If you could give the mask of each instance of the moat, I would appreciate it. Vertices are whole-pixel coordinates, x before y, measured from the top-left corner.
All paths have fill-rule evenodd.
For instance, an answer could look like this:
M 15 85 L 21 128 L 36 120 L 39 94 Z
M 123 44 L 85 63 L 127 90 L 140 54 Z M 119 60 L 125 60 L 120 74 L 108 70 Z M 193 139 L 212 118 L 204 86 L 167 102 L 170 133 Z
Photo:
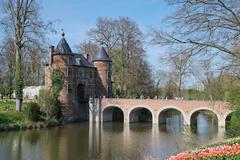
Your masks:
M 100 125 L 96 123 L 78 123 L 61 126 L 60 128 L 55 128 L 39 130 L 11 132 L 4 132 L 0 133 L 0 159 L 9 160 L 24 160 L 28 159 L 35 160 L 87 160 L 85 159 L 102 160 L 143 159 L 146 157 L 163 158 L 188 148 L 191 143 L 197 143 L 188 141 L 190 139 L 193 141 L 197 140 L 198 145 L 211 143 L 223 139 L 223 133 L 219 132 L 215 126 L 212 126 L 210 122 L 204 115 L 200 114 L 198 118 L 197 136 L 192 133 L 185 136 L 180 132 L 179 125 L 175 123 L 167 126 L 159 125 L 153 125 L 150 123 L 132 123 L 128 124 L 113 122 L 104 123 Z

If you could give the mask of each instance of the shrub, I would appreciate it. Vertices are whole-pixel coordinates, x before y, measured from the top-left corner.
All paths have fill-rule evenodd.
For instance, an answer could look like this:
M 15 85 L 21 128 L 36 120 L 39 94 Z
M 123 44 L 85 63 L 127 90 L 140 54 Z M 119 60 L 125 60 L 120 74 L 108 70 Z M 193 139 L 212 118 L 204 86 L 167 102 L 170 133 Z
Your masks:
M 44 90 L 41 90 L 38 98 L 38 103 L 39 103 L 41 107 L 41 111 L 45 113 L 46 114 L 46 118 L 47 120 L 49 119 L 56 118 L 54 119 L 59 119 L 61 116 L 61 105 L 58 99 L 55 97 L 50 93 Z
M 53 97 L 52 97 L 50 101 L 51 110 L 50 117 L 58 120 L 59 119 L 61 118 L 61 104 L 59 100 L 57 98 Z
M 62 71 L 56 70 L 54 70 L 51 75 L 52 87 L 51 94 L 56 98 L 58 98 L 59 94 L 63 87 L 63 76 L 61 72 Z
M 44 90 L 40 90 L 40 92 L 38 98 L 38 103 L 39 103 L 41 107 L 41 111 L 42 111 L 46 114 L 46 118 L 47 120 L 51 119 L 55 119 L 57 120 L 61 118 L 61 104 L 59 100 L 58 101 L 59 94 L 63 87 L 63 76 L 61 72 L 57 70 L 54 70 L 51 74 L 51 80 L 52 84 L 51 89 L 50 91 Z
M 29 121 L 38 121 L 40 119 L 41 111 L 40 113 L 40 108 L 38 104 L 34 102 L 29 102 L 31 103 L 28 103 L 25 110 L 27 118 Z

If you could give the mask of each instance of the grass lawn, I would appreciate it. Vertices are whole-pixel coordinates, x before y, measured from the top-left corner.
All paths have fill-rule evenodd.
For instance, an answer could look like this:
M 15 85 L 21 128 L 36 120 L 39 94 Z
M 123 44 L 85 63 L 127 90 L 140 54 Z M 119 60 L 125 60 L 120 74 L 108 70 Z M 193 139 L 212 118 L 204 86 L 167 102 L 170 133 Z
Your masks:
M 3 99 L 5 100 L 0 100 L 0 110 L 1 114 L 3 111 L 4 113 L 6 109 L 15 110 L 15 100 L 11 100 L 5 99 L 7 100 Z
M 26 122 L 26 117 L 25 117 L 23 112 L 19 112 L 21 113 L 15 111 L 15 100 L 0 100 L 0 125 L 15 124 L 21 124 Z
M 33 122 L 29 121 L 24 110 L 24 108 L 27 104 L 29 102 L 24 102 L 23 105 L 23 111 L 21 112 L 16 112 L 15 109 L 15 100 L 3 99 L 5 100 L 0 100 L 0 131 L 16 130 L 23 129 L 32 129 L 48 127 L 52 127 L 60 125 L 60 123 L 54 120 L 40 120 L 36 122 Z

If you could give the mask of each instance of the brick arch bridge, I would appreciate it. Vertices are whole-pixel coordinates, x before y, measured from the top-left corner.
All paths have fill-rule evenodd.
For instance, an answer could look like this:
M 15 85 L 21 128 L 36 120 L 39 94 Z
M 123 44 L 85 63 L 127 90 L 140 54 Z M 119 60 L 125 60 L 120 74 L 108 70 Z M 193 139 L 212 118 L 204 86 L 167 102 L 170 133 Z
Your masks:
M 170 100 L 138 99 L 116 99 L 104 98 L 100 100 L 98 99 L 90 99 L 89 106 L 90 111 L 89 114 L 89 121 L 99 122 L 103 121 L 103 113 L 111 108 L 118 108 L 122 111 L 123 115 L 123 120 L 126 124 L 130 122 L 130 115 L 133 110 L 140 108 L 144 108 L 150 111 L 152 118 L 152 124 L 159 124 L 159 115 L 164 111 L 169 109 L 173 109 L 179 111 L 182 115 L 185 124 L 190 126 L 191 120 L 191 116 L 195 113 L 202 110 L 212 111 L 217 117 L 218 122 L 218 126 L 225 129 L 225 121 L 228 115 L 232 112 L 227 102 L 215 101 L 216 102 L 208 101 L 200 101 L 178 100 Z

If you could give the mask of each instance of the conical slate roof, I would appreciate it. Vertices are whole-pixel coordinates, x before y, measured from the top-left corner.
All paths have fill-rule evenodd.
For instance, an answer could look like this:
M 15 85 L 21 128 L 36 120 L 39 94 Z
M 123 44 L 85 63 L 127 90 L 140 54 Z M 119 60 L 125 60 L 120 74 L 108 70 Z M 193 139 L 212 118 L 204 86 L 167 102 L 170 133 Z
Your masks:
M 96 61 L 106 61 L 111 62 L 111 60 L 106 51 L 104 47 L 102 45 L 100 51 L 96 54 L 93 60 L 93 62 Z
M 57 46 L 55 52 L 58 54 L 72 54 L 71 48 L 69 46 L 67 42 L 64 37 L 65 34 L 63 32 L 62 37 Z

